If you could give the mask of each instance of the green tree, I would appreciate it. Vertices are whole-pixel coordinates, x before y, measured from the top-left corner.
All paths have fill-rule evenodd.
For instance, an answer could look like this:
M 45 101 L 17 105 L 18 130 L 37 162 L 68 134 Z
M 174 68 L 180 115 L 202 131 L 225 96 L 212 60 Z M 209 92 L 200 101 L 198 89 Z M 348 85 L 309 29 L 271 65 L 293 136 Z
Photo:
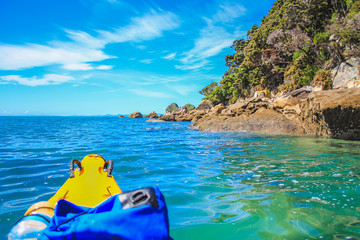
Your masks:
M 210 83 L 208 86 L 204 87 L 201 91 L 198 92 L 201 94 L 206 96 L 210 94 L 211 94 L 211 93 L 218 84 L 219 83 L 214 82 Z

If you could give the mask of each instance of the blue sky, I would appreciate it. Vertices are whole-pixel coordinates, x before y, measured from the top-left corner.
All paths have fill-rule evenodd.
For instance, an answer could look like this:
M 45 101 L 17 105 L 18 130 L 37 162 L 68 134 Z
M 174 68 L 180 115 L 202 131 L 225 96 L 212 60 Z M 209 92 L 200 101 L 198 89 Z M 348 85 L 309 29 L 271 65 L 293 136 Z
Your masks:
M 244 37 L 253 24 L 260 24 L 261 19 L 270 9 L 275 0 L 241 1 L 202 1 L 190 0 L 176 1 L 162 0 L 150 1 L 92 0 L 0 0 L 0 115 L 83 115 L 128 114 L 137 110 L 145 114 L 153 111 L 164 113 L 166 106 L 175 101 L 179 106 L 188 103 L 198 106 L 203 96 L 198 93 L 202 88 L 214 81 L 219 82 L 226 69 L 224 57 L 234 52 L 230 47 L 234 40 Z

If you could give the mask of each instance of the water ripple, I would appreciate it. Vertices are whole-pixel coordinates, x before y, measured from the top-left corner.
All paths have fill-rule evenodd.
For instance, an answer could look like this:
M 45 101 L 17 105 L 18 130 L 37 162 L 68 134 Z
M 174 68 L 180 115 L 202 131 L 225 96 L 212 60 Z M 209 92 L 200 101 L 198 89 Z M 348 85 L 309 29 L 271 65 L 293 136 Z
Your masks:
M 270 136 L 246 133 L 202 133 L 188 128 L 189 123 L 146 123 L 144 119 L 122 119 L 106 117 L 0 117 L 0 234 L 3 239 L 11 227 L 30 205 L 36 202 L 48 200 L 65 181 L 69 177 L 68 166 L 70 159 L 82 159 L 85 155 L 93 153 L 101 154 L 104 158 L 113 160 L 115 164 L 113 175 L 124 191 L 147 186 L 159 186 L 165 196 L 168 205 L 172 236 L 176 239 L 351 239 L 360 238 L 360 204 L 359 199 L 360 187 L 360 143 L 328 139 L 284 136 Z

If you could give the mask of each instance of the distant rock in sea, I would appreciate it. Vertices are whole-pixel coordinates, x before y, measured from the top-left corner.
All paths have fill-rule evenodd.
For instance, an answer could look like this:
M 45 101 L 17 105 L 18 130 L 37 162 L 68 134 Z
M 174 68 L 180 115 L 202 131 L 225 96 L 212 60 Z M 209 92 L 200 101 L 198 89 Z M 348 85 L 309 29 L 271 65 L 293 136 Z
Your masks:
M 131 113 L 129 116 L 129 118 L 143 118 L 143 115 L 139 112 L 133 112 L 135 113 Z
M 156 119 L 161 117 L 163 115 L 158 114 L 154 111 L 145 116 L 145 118 L 155 118 Z
M 125 118 L 125 116 L 121 115 L 120 114 L 119 118 Z

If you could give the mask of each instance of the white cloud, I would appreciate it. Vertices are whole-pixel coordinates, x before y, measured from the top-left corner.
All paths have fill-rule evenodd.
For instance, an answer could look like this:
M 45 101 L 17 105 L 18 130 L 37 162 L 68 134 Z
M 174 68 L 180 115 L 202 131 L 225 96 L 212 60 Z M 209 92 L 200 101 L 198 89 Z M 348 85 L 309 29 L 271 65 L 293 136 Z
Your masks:
M 2 83 L 7 84 L 15 83 L 28 86 L 33 86 L 52 85 L 56 85 L 75 80 L 75 78 L 70 76 L 65 75 L 51 74 L 47 74 L 42 77 L 43 78 L 32 77 L 30 78 L 22 77 L 18 75 L 14 75 L 0 76 L 0 81 L 1 79 Z
M 198 90 L 200 87 L 196 85 L 191 84 L 189 85 L 181 85 L 177 84 L 175 85 L 171 84 L 173 85 L 167 85 L 167 87 L 176 92 L 184 96 L 188 94 L 188 93 L 197 92 L 197 88 Z
M 177 28 L 180 24 L 179 18 L 174 14 L 170 12 L 166 12 L 158 13 L 152 10 L 152 12 L 141 17 L 132 18 L 130 24 L 124 27 L 118 28 L 113 32 L 107 31 L 99 31 L 101 38 L 106 40 L 109 43 L 118 43 L 131 41 L 138 42 L 146 40 L 150 40 L 157 37 L 161 37 L 163 32 Z
M 184 65 L 177 65 L 176 68 L 184 70 L 201 68 L 210 62 L 207 59 L 220 53 L 224 49 L 230 47 L 235 39 L 241 35 L 239 32 L 232 34 L 226 31 L 224 27 L 219 26 L 215 26 L 209 23 L 209 25 L 201 30 L 199 38 L 195 39 L 194 47 L 190 51 L 183 53 L 184 57 L 179 60 Z
M 113 66 L 109 65 L 101 65 L 97 67 L 96 68 L 96 69 L 101 70 L 109 70 L 113 68 Z
M 167 55 L 161 58 L 164 58 L 162 59 L 173 60 L 175 58 L 176 54 L 177 53 L 171 53 Z
M 77 64 L 83 64 L 92 61 L 101 61 L 106 59 L 113 58 L 102 51 L 98 49 L 94 49 L 79 45 L 69 46 L 68 44 L 64 43 L 62 47 L 48 46 L 33 44 L 29 44 L 21 46 L 17 45 L 0 45 L 0 70 L 18 70 L 41 66 L 45 66 L 55 64 L 60 64 L 64 66 L 74 66 Z
M 92 70 L 93 68 L 90 64 L 82 63 L 77 63 L 75 64 L 69 64 L 63 65 L 63 68 L 67 70 Z
M 135 47 L 141 50 L 147 49 L 146 48 L 146 46 L 144 45 L 138 45 Z
M 161 37 L 163 32 L 171 30 L 179 26 L 179 20 L 177 16 L 169 12 L 157 12 L 153 11 L 149 14 L 145 14 L 144 16 L 131 19 L 131 23 L 126 26 L 118 28 L 113 31 L 97 31 L 99 36 L 95 37 L 85 32 L 81 31 L 65 30 L 67 37 L 72 41 L 53 41 L 44 45 L 36 44 L 14 45 L 0 43 L 0 70 L 19 70 L 42 66 L 58 64 L 68 70 L 90 70 L 95 69 L 88 62 L 98 62 L 115 57 L 107 54 L 102 51 L 108 43 L 137 42 L 153 39 L 157 37 Z
M 152 63 L 153 60 L 151 59 L 145 59 L 138 61 L 145 64 L 148 64 Z
M 245 32 L 239 31 L 237 29 L 232 33 L 227 31 L 226 27 L 228 23 L 233 22 L 237 18 L 245 14 L 246 10 L 243 6 L 236 3 L 227 2 L 219 4 L 217 12 L 213 15 L 211 19 L 207 18 L 203 18 L 207 25 L 207 26 L 201 29 L 200 32 L 199 37 L 194 40 L 194 47 L 188 51 L 182 54 L 183 57 L 179 59 L 182 64 L 175 65 L 175 68 L 183 70 L 192 70 L 201 68 L 209 64 L 210 62 L 208 58 L 215 56 L 225 49 L 230 47 L 235 39 L 245 36 Z
M 212 17 L 213 21 L 218 22 L 231 22 L 235 19 L 245 14 L 247 10 L 245 7 L 236 3 L 233 3 L 225 2 L 221 4 L 220 4 L 219 8 L 216 14 Z
M 107 43 L 106 39 L 96 38 L 85 32 L 81 31 L 65 30 L 66 33 L 68 38 L 74 40 L 73 44 L 75 44 L 75 46 L 84 46 L 88 48 L 99 49 L 103 48 Z M 59 45 L 59 47 L 62 47 L 64 43 L 59 41 L 55 41 L 51 42 L 55 45 Z M 71 45 L 71 42 L 67 42 L 66 45 Z
M 184 70 L 192 70 L 201 68 L 207 65 L 210 62 L 207 60 L 203 60 L 196 63 L 186 63 L 186 61 L 184 65 L 175 65 L 176 70 L 177 69 Z
M 113 66 L 111 65 L 100 65 L 96 67 L 93 66 L 89 64 L 85 63 L 77 63 L 73 64 L 66 64 L 61 67 L 67 70 L 84 70 L 82 71 L 91 70 L 109 70 L 113 68 Z
M 142 96 L 148 97 L 163 98 L 168 98 L 172 97 L 172 96 L 168 94 L 163 92 L 153 91 L 146 90 L 140 89 L 130 89 L 130 91 L 137 95 Z

